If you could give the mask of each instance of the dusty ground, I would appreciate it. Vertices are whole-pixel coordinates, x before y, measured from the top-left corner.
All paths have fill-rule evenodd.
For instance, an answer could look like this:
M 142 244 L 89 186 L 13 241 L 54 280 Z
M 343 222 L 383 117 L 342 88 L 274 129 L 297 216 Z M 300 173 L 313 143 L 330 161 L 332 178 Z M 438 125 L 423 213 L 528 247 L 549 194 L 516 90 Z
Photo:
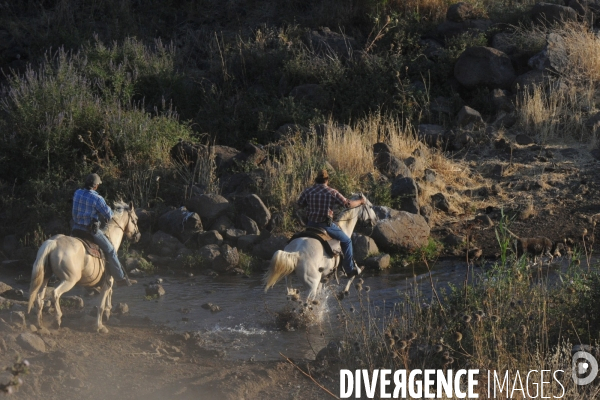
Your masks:
M 432 236 L 444 243 L 446 255 L 464 255 L 465 244 L 453 246 L 447 243 L 448 236 L 453 234 L 465 239 L 470 236 L 471 246 L 481 248 L 486 259 L 494 259 L 500 253 L 495 231 L 501 218 L 501 209 L 509 218 L 509 229 L 521 238 L 545 236 L 554 241 L 566 241 L 570 249 L 577 250 L 583 255 L 593 247 L 597 251 L 599 227 L 595 227 L 595 223 L 600 221 L 600 202 L 598 198 L 600 191 L 600 161 L 592 154 L 590 146 L 579 143 L 519 146 L 513 136 L 505 138 L 511 145 L 504 147 L 500 145 L 480 151 L 476 149 L 454 156 L 464 159 L 469 167 L 468 174 L 477 178 L 481 185 L 455 195 L 463 202 L 461 209 L 469 210 L 462 214 L 447 214 L 437 218 L 436 226 L 432 227 Z M 488 215 L 493 223 L 488 225 L 472 221 L 478 215 Z
M 24 383 L 13 398 L 34 399 L 185 399 L 251 399 L 266 398 L 289 399 L 319 399 L 330 397 L 285 360 L 278 362 L 259 362 L 229 361 L 219 358 L 218 353 L 202 347 L 197 337 L 173 333 L 155 326 L 151 322 L 130 317 L 112 318 L 108 325 L 110 331 L 106 334 L 98 334 L 91 331 L 90 326 L 91 319 L 73 311 L 68 314 L 60 330 L 50 329 L 38 333 L 46 345 L 46 352 L 38 352 L 25 349 L 17 342 L 17 336 L 30 329 L 19 327 L 15 324 L 0 322 L 1 340 L 0 364 L 4 366 L 12 365 L 15 355 L 19 354 L 31 362 L 31 373 L 23 376 Z M 10 321 L 10 314 L 4 311 L 0 316 L 5 321 Z M 306 362 L 295 360 L 306 371 Z

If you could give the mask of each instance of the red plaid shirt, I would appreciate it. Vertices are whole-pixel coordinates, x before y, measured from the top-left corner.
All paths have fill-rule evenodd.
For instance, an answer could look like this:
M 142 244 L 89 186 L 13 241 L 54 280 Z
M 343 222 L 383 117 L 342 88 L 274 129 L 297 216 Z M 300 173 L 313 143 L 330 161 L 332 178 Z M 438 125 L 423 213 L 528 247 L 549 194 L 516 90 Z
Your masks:
M 309 221 L 316 222 L 322 222 L 326 221 L 329 212 L 334 202 L 347 206 L 348 200 L 336 190 L 323 184 L 316 184 L 304 190 L 301 194 L 298 201 L 298 205 L 302 207 L 308 206 L 307 217 Z

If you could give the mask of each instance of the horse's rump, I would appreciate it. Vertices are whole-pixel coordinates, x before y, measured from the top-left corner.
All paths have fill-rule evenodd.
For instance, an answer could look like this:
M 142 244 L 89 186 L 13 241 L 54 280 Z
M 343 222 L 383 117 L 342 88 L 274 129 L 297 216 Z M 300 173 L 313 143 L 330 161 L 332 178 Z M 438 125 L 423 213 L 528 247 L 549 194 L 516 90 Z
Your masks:
M 62 236 L 57 239 L 57 246 L 50 258 L 52 270 L 57 277 L 64 279 L 69 275 L 76 276 L 80 274 L 81 278 L 75 284 L 86 287 L 93 287 L 100 284 L 105 270 L 105 263 L 104 259 L 95 258 L 86 251 L 86 247 L 82 240 L 78 238 L 70 236 Z

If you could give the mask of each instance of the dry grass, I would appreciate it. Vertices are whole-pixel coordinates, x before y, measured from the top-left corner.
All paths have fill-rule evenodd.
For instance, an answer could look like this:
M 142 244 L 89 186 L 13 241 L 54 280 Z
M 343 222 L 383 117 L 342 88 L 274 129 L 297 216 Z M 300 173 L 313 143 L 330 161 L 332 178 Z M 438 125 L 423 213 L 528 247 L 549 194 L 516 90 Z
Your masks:
M 537 42 L 548 34 L 558 35 L 562 40 L 565 50 L 568 55 L 568 60 L 560 74 L 560 78 L 555 78 L 542 86 L 525 89 L 517 102 L 517 111 L 521 125 L 531 134 L 539 136 L 542 141 L 546 143 L 550 141 L 574 139 L 580 141 L 590 141 L 595 144 L 597 137 L 596 133 L 584 125 L 588 117 L 597 111 L 597 103 L 600 86 L 600 40 L 595 34 L 579 24 L 572 24 L 548 29 L 538 28 L 530 31 L 518 30 L 516 37 L 521 38 L 529 37 L 529 42 Z
M 456 212 L 459 213 L 472 206 L 474 200 L 461 194 L 468 188 L 485 186 L 485 181 L 479 175 L 471 174 L 469 164 L 460 160 L 451 160 L 438 150 L 429 148 L 416 139 L 413 127 L 408 123 L 403 124 L 396 119 L 378 114 L 374 114 L 356 122 L 351 129 L 330 122 L 321 141 L 314 132 L 305 138 L 299 134 L 288 140 L 284 151 L 278 159 L 267 164 L 265 184 L 261 194 L 268 199 L 268 203 L 283 211 L 290 210 L 301 192 L 305 188 L 313 184 L 316 172 L 328 164 L 332 166 L 338 179 L 335 187 L 345 195 L 349 195 L 351 191 L 369 192 L 365 178 L 368 174 L 376 176 L 380 173 L 374 169 L 373 145 L 378 142 L 385 142 L 390 146 L 394 155 L 402 160 L 412 156 L 418 160 L 413 171 L 413 176 L 418 179 L 421 190 L 419 196 L 419 204 L 429 204 L 431 195 L 442 192 L 449 198 Z M 428 168 L 437 172 L 438 179 L 432 184 L 421 179 Z M 452 192 L 448 193 L 447 186 L 452 186 Z
M 584 317 L 589 306 L 595 304 L 599 279 L 585 275 L 574 260 L 558 286 L 547 280 L 546 271 L 533 270 L 510 254 L 506 264 L 495 266 L 475 278 L 474 283 L 464 287 L 452 288 L 448 294 L 441 293 L 441 304 L 433 298 L 426 298 L 420 290 L 415 288 L 401 292 L 392 310 L 373 303 L 368 292 L 359 291 L 356 300 L 340 305 L 345 330 L 343 340 L 345 344 L 341 368 L 353 369 L 364 368 L 371 370 L 376 368 L 403 369 L 479 369 L 483 377 L 487 376 L 487 371 L 510 371 L 511 381 L 518 370 L 525 377 L 529 371 L 545 369 L 566 371 L 559 378 L 565 389 L 564 399 L 595 398 L 600 389 L 597 383 L 582 387 L 575 386 L 570 376 L 572 343 L 594 344 L 599 338 L 596 331 Z M 552 389 L 548 385 L 545 390 L 559 397 L 563 389 L 556 384 Z M 478 386 L 480 397 L 486 397 L 487 389 L 484 378 Z M 496 398 L 506 399 L 510 397 L 505 393 Z M 531 393 L 535 393 L 535 386 L 530 386 Z M 508 239 L 500 233 L 500 240 Z

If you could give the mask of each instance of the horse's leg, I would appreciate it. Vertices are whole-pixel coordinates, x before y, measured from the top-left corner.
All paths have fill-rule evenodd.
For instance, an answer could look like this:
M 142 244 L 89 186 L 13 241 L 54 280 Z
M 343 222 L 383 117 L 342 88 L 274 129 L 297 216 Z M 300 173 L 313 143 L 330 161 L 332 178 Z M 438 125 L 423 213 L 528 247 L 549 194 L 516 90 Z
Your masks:
M 100 294 L 101 298 L 98 311 L 97 320 L 97 332 L 102 333 L 108 333 L 108 329 L 103 325 L 102 319 L 106 309 L 107 300 L 112 292 L 112 285 L 113 281 L 111 277 L 107 282 L 103 284 L 102 289 Z M 110 300 L 107 301 L 110 302 Z
M 38 309 L 37 316 L 37 323 L 39 328 L 43 327 L 42 326 L 42 314 L 44 303 L 44 299 L 47 286 L 48 282 L 49 282 L 49 278 L 45 278 L 43 282 L 40 290 L 37 295 L 37 305 Z
M 112 308 L 112 297 L 113 291 L 112 287 L 114 282 L 112 276 L 110 279 L 109 287 L 107 291 L 106 304 L 104 312 L 104 314 L 106 317 L 106 321 L 108 321 L 110 317 Z
M 64 280 L 54 289 L 53 296 L 53 301 L 56 312 L 56 322 L 58 327 L 60 328 L 62 316 L 63 315 L 60 306 L 60 299 L 61 295 L 69 291 L 75 286 L 76 282 L 68 280 Z

